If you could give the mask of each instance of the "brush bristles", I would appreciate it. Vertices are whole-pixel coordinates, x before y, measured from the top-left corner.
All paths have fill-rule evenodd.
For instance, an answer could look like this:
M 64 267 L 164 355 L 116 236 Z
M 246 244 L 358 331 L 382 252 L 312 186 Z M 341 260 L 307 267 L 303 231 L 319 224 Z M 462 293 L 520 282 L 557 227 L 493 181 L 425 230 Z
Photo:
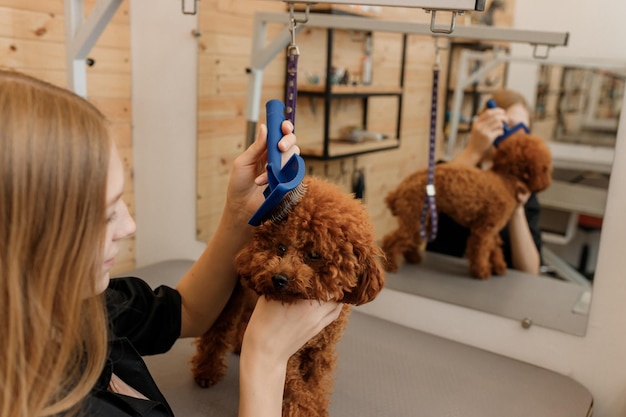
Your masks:
M 286 218 L 290 210 L 303 198 L 306 193 L 306 185 L 302 183 L 296 187 L 292 190 L 287 193 L 276 207 L 272 211 L 270 215 L 268 220 L 274 223 L 280 222 Z

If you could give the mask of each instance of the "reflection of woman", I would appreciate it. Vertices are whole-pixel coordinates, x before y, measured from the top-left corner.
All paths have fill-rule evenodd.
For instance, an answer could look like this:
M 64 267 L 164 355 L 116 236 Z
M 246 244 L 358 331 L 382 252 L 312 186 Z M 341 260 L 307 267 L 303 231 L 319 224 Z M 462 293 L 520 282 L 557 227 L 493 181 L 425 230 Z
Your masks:
M 458 156 L 449 163 L 488 168 L 492 159 L 495 148 L 492 144 L 497 137 L 503 134 L 503 122 L 512 127 L 520 122 L 530 126 L 530 112 L 527 102 L 521 94 L 510 90 L 499 90 L 492 96 L 498 107 L 486 109 L 476 117 L 473 123 L 468 143 Z M 526 272 L 535 274 L 539 273 L 540 263 L 541 239 L 539 224 L 540 207 L 536 195 L 532 194 L 517 195 L 519 203 L 508 224 L 500 233 L 503 240 L 503 251 L 507 265 L 511 268 Z M 464 255 L 466 241 L 470 231 L 455 222 L 447 216 L 442 214 L 439 219 L 437 239 L 427 245 L 427 250 L 460 257 Z
M 133 233 L 136 227 L 122 198 L 125 177 L 120 157 L 108 134 L 106 122 L 97 108 L 70 92 L 17 73 L 0 70 L 0 284 L 0 417 L 91 416 L 172 416 L 172 412 L 150 376 L 140 355 L 166 352 L 178 337 L 199 336 L 216 321 L 237 280 L 231 259 L 252 234 L 247 221 L 263 200 L 261 187 L 268 180 L 264 175 L 266 127 L 261 129 L 256 141 L 234 161 L 228 188 L 225 209 L 213 237 L 202 255 L 176 288 L 160 287 L 153 291 L 139 278 L 108 279 L 121 239 Z M 280 416 L 287 360 L 310 338 L 338 316 L 342 306 L 334 302 L 323 303 L 304 301 L 289 305 L 260 298 L 244 336 L 240 364 L 240 417 L 253 415 Z M 279 146 L 287 157 L 297 151 L 291 123 L 283 123 L 283 136 Z

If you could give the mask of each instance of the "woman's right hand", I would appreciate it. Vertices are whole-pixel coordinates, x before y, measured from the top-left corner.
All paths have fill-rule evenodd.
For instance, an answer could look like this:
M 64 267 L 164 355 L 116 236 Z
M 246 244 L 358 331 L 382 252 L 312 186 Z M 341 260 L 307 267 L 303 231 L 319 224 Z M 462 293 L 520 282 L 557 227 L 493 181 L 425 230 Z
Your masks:
M 480 113 L 473 122 L 472 125 L 468 146 L 474 152 L 482 156 L 493 144 L 496 138 L 500 136 L 504 133 L 503 125 L 507 120 L 507 115 L 505 110 L 501 108 L 489 108 Z
M 477 166 L 481 161 L 490 159 L 490 151 L 496 138 L 504 133 L 503 125 L 507 120 L 507 115 L 505 110 L 501 108 L 488 108 L 479 114 L 473 121 L 467 145 L 463 149 L 458 156 L 450 162 L 468 166 Z
M 261 124 L 254 142 L 234 160 L 227 190 L 227 205 L 225 212 L 231 214 L 239 214 L 237 224 L 247 224 L 248 219 L 259 207 L 264 202 L 263 190 L 267 184 L 267 174 L 265 169 L 267 162 L 267 128 L 265 124 Z M 278 144 L 279 150 L 281 151 L 283 164 L 295 153 L 300 153 L 293 130 L 293 125 L 288 121 L 284 121 L 281 126 L 283 135 Z

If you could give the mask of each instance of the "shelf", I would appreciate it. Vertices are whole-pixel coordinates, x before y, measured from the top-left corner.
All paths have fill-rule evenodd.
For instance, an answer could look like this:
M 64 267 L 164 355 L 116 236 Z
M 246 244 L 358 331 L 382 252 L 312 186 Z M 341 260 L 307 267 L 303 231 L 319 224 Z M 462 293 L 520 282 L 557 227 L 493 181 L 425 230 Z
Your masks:
M 458 131 L 460 133 L 466 133 L 471 132 L 471 124 L 469 123 L 460 122 L 459 124 Z
M 348 85 L 332 85 L 330 89 L 330 94 L 336 96 L 342 95 L 357 96 L 393 95 L 401 95 L 403 92 L 402 87 L 396 86 L 390 86 L 386 87 L 359 85 L 354 86 Z M 302 85 L 298 87 L 298 93 L 311 94 L 325 94 L 326 90 L 326 86 L 323 84 L 316 85 L 311 84 L 307 85 Z
M 323 153 L 324 146 L 323 142 L 299 144 L 302 156 L 317 159 L 330 159 L 339 158 L 380 151 L 385 150 L 395 149 L 399 147 L 400 143 L 399 139 L 388 138 L 380 141 L 371 140 L 357 143 L 345 140 L 331 139 L 328 144 L 328 157 L 325 157 Z
M 348 29 L 321 26 L 326 28 L 325 49 L 321 50 L 326 56 L 323 62 L 320 54 L 316 63 L 316 72 L 320 71 L 319 65 L 324 64 L 323 72 L 317 83 L 305 82 L 297 86 L 298 102 L 310 106 L 310 112 L 301 112 L 306 118 L 300 120 L 298 130 L 308 140 L 299 140 L 299 146 L 303 157 L 320 160 L 340 159 L 369 153 L 398 148 L 400 144 L 402 106 L 403 102 L 407 41 L 407 35 L 402 33 L 400 54 L 393 48 L 375 48 L 374 30 L 367 30 L 364 36 L 355 39 Z M 364 84 L 359 81 L 348 83 L 336 83 L 336 69 L 361 62 L 362 58 L 375 54 L 389 63 L 381 71 L 381 77 L 378 82 Z M 340 131 L 349 127 L 368 130 L 375 126 L 378 132 L 385 135 L 388 139 L 380 140 L 368 140 L 357 143 L 347 140 L 349 136 Z M 324 46 L 320 41 L 324 39 L 315 33 L 308 33 L 303 38 L 314 44 Z M 334 6 L 323 8 L 334 17 L 347 12 Z M 348 118 L 347 122 L 339 116 L 343 111 Z M 347 51 L 346 56 L 334 52 L 337 47 L 340 52 Z M 289 82 L 289 68 L 286 68 L 286 83 Z M 350 75 L 358 73 L 350 66 Z M 309 26 L 317 27 L 309 20 Z M 360 76 L 358 80 L 369 80 Z M 397 82 L 392 82 L 391 78 L 397 78 Z M 314 17 L 315 13 L 311 13 L 310 20 Z M 359 43 L 358 48 L 354 45 L 355 41 Z M 358 19 L 372 21 L 377 19 Z M 345 126 L 337 125 L 341 121 Z M 395 59 L 399 60 L 395 66 Z
M 365 11 L 360 6 L 354 5 L 321 4 L 314 3 L 310 5 L 310 13 L 322 13 L 354 16 L 367 17 L 380 17 L 380 13 L 376 13 L 371 11 Z M 297 3 L 294 10 L 300 12 L 305 11 L 305 5 L 303 4 Z
M 475 94 L 492 94 L 501 89 L 501 86 L 496 87 L 478 86 L 470 86 L 463 89 L 463 92 L 468 95 Z M 449 94 L 453 94 L 456 90 L 452 87 L 448 87 L 446 92 Z
M 392 2 L 382 2 L 379 0 L 362 0 L 358 2 L 360 6 L 379 6 L 381 5 L 389 7 L 402 7 L 421 8 L 427 10 L 443 10 L 458 11 L 462 12 L 467 11 L 485 11 L 485 2 L 473 0 L 449 0 L 445 1 L 439 0 L 423 0 L 419 1 L 413 0 L 395 0 Z M 353 0 L 318 0 L 313 4 L 321 3 L 322 6 L 327 5 L 335 9 L 339 7 L 338 5 L 351 5 Z

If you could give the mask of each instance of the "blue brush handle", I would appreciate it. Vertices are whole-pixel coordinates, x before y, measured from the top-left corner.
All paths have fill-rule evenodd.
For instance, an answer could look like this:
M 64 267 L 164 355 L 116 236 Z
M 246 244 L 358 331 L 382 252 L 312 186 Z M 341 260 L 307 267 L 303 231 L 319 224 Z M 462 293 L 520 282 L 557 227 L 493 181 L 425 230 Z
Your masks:
M 282 154 L 277 145 L 283 136 L 282 129 L 282 124 L 285 119 L 284 111 L 285 107 L 284 103 L 279 100 L 269 100 L 266 104 L 266 122 L 268 130 L 267 141 L 268 165 L 267 164 L 268 180 L 268 187 L 265 191 L 266 198 L 273 190 L 279 187 L 289 191 L 300 184 L 305 174 L 304 163 L 303 159 L 297 154 L 292 155 L 285 165 L 281 167 L 282 159 Z
M 265 200 L 249 221 L 251 225 L 258 226 L 279 206 L 284 198 L 292 191 L 301 184 L 305 174 L 305 167 L 304 160 L 297 154 L 292 155 L 285 165 L 281 167 L 282 158 L 282 154 L 278 147 L 278 143 L 283 136 L 281 126 L 285 118 L 284 113 L 284 104 L 278 100 L 271 100 L 266 103 L 266 122 L 268 130 L 267 139 L 267 146 L 268 162 L 267 167 L 268 185 L 264 191 Z
M 514 126 L 510 128 L 507 123 L 503 123 L 503 127 L 504 133 L 500 136 L 495 139 L 492 146 L 496 147 L 505 139 L 511 135 L 518 130 L 523 129 L 527 133 L 531 132 L 528 126 L 523 123 L 519 123 Z M 487 108 L 496 108 L 498 107 L 494 99 L 489 99 L 486 104 Z
M 267 140 L 268 164 L 273 167 L 281 168 L 281 152 L 278 146 L 278 144 L 283 135 L 282 132 L 282 123 L 285 119 L 284 113 L 285 105 L 279 100 L 269 100 L 266 104 L 266 122 L 268 131 Z

